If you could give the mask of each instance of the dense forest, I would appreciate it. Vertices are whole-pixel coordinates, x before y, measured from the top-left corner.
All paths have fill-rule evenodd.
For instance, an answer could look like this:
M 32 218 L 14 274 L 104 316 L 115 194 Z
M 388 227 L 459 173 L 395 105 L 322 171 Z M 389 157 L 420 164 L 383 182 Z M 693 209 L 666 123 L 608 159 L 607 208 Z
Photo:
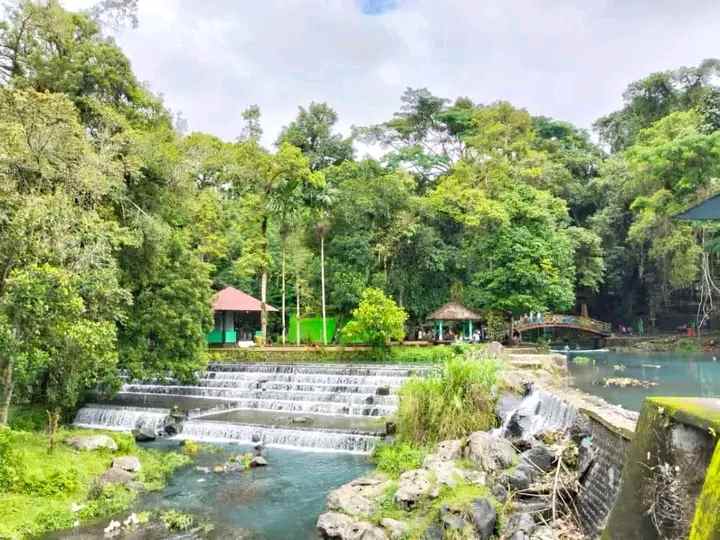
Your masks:
M 440 305 L 454 298 L 490 317 L 538 311 L 576 312 L 589 305 L 591 315 L 616 323 L 644 319 L 648 327 L 674 324 L 667 316 L 715 292 L 711 278 L 717 245 L 712 225 L 701 229 L 671 219 L 674 214 L 716 192 L 720 165 L 720 60 L 708 59 L 698 65 L 654 73 L 627 86 L 622 108 L 595 121 L 595 136 L 564 121 L 538 116 L 504 101 L 482 104 L 466 97 L 442 98 L 423 88 L 408 88 L 400 98 L 399 110 L 385 122 L 338 133 L 336 111 L 327 103 L 303 104 L 271 147 L 263 147 L 261 110 L 248 105 L 232 142 L 204 133 L 183 133 L 160 98 L 138 81 L 127 58 L 105 30 L 106 20 L 132 16 L 132 2 L 105 1 L 88 13 L 71 13 L 54 0 L 43 3 L 15 0 L 0 21 L 0 371 L 0 424 L 11 398 L 40 399 L 60 408 L 72 408 L 90 386 L 116 387 L 119 367 L 139 376 L 170 372 L 186 379 L 205 361 L 205 335 L 212 323 L 210 304 L 214 291 L 230 284 L 277 305 L 300 303 L 303 314 L 319 313 L 321 302 L 321 266 L 325 267 L 327 311 L 345 323 L 366 287 L 381 288 L 407 310 L 409 330 Z M 268 320 L 269 336 L 282 333 L 280 317 Z M 360 156 L 357 147 L 377 149 L 376 158 Z

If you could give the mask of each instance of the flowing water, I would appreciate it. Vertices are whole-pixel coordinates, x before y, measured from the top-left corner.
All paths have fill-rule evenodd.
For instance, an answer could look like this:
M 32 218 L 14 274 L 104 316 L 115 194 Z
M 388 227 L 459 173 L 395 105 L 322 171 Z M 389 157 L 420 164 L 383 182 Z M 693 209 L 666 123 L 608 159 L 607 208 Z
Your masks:
M 214 452 L 200 452 L 193 465 L 176 472 L 164 490 L 144 495 L 137 504 L 135 511 L 160 511 L 173 510 L 189 513 L 214 527 L 213 532 L 201 534 L 201 538 L 215 540 L 309 540 L 318 538 L 315 528 L 318 515 L 324 511 L 326 497 L 329 491 L 366 473 L 372 468 L 367 456 L 339 453 L 313 453 L 274 448 L 265 449 L 264 455 L 270 465 L 245 471 L 216 473 L 212 472 L 213 466 L 223 464 L 233 455 L 252 450 L 252 446 L 216 445 Z M 103 537 L 103 529 L 110 520 L 106 519 L 77 530 L 60 532 L 47 536 L 53 540 L 84 540 Z M 151 529 L 132 536 L 133 540 L 165 540 L 169 538 L 188 540 L 199 537 L 180 533 L 173 535 L 163 530 Z M 149 445 L 166 448 L 178 443 L 164 440 Z M 129 512 L 116 517 L 122 520 Z
M 581 364 L 572 361 L 574 355 L 570 354 L 568 365 L 575 386 L 587 392 L 601 397 L 611 403 L 617 404 L 631 410 L 639 411 L 646 396 L 720 397 L 720 362 L 713 353 L 705 353 L 655 352 L 651 353 L 633 352 L 607 352 L 577 355 L 590 357 L 591 363 Z M 604 386 L 601 381 L 613 377 L 628 377 L 657 384 L 649 388 Z
M 425 375 L 430 368 L 422 366 L 343 364 L 302 364 L 247 363 L 243 364 L 211 364 L 195 385 L 181 384 L 175 381 L 127 382 L 114 399 L 107 403 L 87 405 L 78 412 L 75 422 L 77 426 L 128 431 L 141 424 L 153 430 L 160 428 L 173 406 L 187 412 L 182 433 L 175 438 L 211 442 L 247 444 L 261 442 L 270 447 L 357 453 L 369 453 L 385 433 L 385 418 L 394 413 L 398 403 L 397 390 L 408 377 Z

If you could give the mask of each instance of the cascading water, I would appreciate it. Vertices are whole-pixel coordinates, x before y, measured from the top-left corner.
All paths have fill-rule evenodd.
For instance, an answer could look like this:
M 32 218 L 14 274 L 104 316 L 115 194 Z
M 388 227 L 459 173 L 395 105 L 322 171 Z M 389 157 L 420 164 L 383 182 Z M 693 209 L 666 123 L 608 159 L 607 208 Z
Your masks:
M 557 397 L 541 390 L 533 389 L 516 407 L 507 413 L 500 428 L 498 428 L 498 434 L 507 437 L 522 437 L 527 438 L 544 431 L 563 431 L 571 426 L 577 415 L 577 409 L 571 405 Z
M 388 365 L 314 364 L 256 364 L 211 364 L 195 385 L 181 384 L 175 381 L 151 382 L 127 382 L 110 405 L 90 405 L 80 410 L 75 420 L 77 426 L 122 430 L 130 430 L 140 423 L 152 429 L 159 429 L 173 406 L 188 411 L 188 418 L 178 438 L 212 442 L 262 443 L 268 446 L 365 453 L 370 452 L 384 433 L 383 418 L 392 415 L 398 406 L 397 390 L 408 377 L 425 375 L 431 368 Z

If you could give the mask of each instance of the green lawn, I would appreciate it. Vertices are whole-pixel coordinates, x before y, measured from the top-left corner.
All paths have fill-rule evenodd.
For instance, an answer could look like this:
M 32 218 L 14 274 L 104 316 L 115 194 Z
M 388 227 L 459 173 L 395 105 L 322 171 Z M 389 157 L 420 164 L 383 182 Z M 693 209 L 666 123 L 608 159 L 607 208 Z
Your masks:
M 122 487 L 110 488 L 100 491 L 94 485 L 95 479 L 109 467 L 114 456 L 131 454 L 139 457 L 143 468 L 138 480 L 149 490 L 161 489 L 172 470 L 190 461 L 185 455 L 138 448 L 128 434 L 108 433 L 118 444 L 119 451 L 100 450 L 80 452 L 61 442 L 52 453 L 48 453 L 48 437 L 42 433 L 2 429 L 0 434 L 0 535 L 2 539 L 26 538 L 51 530 L 72 526 L 77 523 L 111 515 L 129 507 L 136 498 L 136 493 Z M 100 433 L 95 431 L 62 429 L 58 437 L 60 441 L 79 433 Z

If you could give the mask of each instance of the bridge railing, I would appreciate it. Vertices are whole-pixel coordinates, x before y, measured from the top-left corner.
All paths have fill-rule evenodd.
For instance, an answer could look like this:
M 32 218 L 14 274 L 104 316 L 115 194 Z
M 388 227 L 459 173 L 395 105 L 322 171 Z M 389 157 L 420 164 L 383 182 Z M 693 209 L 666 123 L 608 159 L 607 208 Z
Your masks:
M 611 334 L 612 330 L 612 324 L 587 317 L 573 315 L 551 314 L 537 314 L 532 317 L 525 316 L 515 322 L 514 326 L 519 330 L 525 327 L 550 326 L 573 326 L 604 334 Z

